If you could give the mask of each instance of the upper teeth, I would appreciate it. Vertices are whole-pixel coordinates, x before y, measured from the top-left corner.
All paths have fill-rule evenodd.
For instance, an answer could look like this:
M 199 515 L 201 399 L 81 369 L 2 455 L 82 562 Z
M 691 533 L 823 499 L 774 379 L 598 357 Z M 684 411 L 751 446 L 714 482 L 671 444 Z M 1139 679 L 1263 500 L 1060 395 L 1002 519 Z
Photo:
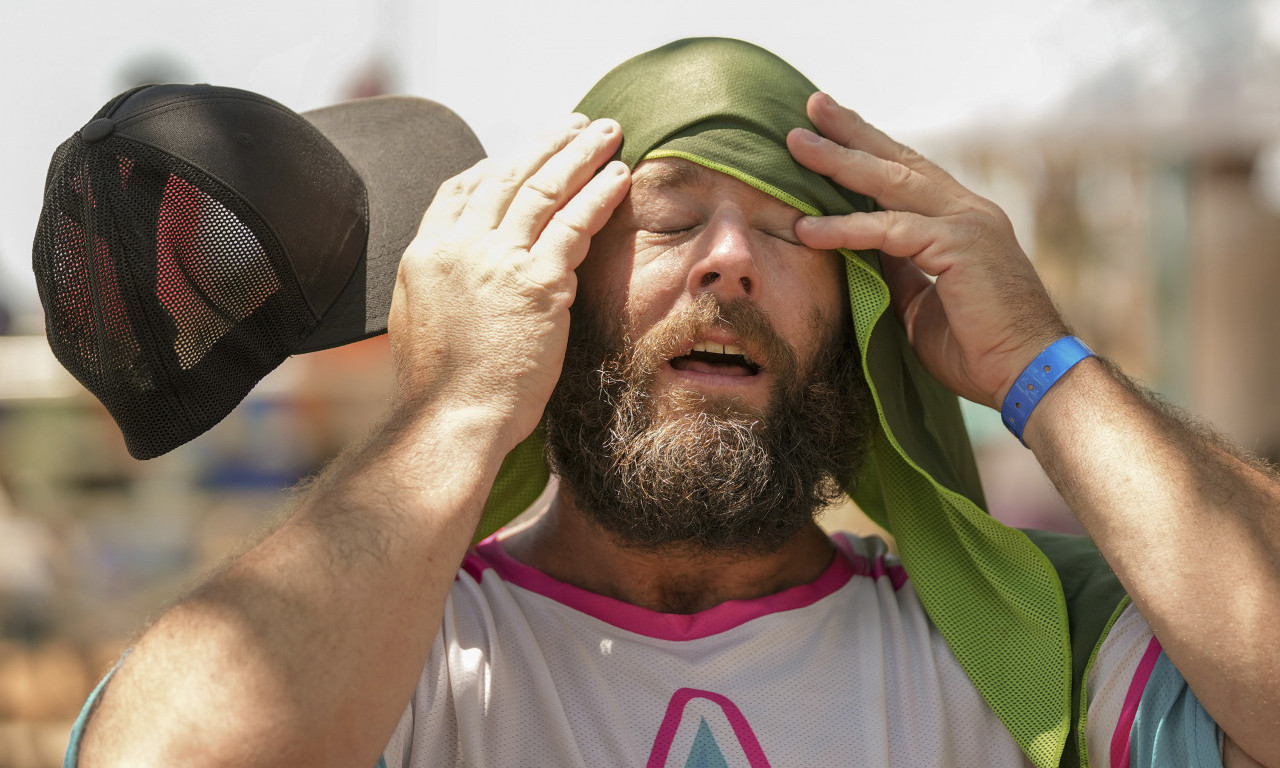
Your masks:
M 754 362 L 744 350 L 734 345 L 725 345 L 709 342 L 697 342 L 693 346 L 690 352 L 703 352 L 717 354 L 742 356 L 748 364 L 754 364 Z

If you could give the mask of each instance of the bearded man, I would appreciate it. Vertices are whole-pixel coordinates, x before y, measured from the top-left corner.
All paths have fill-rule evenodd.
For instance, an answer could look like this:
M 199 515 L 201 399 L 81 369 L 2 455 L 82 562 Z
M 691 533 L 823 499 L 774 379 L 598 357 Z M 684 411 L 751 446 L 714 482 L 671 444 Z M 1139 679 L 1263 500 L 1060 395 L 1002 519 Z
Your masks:
M 776 56 L 736 40 L 679 41 L 621 65 L 586 97 L 565 128 L 528 157 L 484 162 L 441 187 L 402 263 L 389 321 L 398 389 L 383 424 L 308 487 L 288 521 L 171 610 L 147 632 L 82 718 L 68 761 L 82 765 L 566 765 L 984 765 L 1280 763 L 1279 526 L 1276 478 L 1144 398 L 1096 357 L 1040 359 L 1069 335 L 1000 211 L 821 93 Z M 1133 600 L 1132 605 L 1089 544 L 1021 534 L 988 519 L 953 394 L 997 408 L 1011 397 L 1014 429 L 1045 466 Z M 901 563 L 877 540 L 822 533 L 813 515 L 845 491 L 896 536 Z M 471 545 L 529 505 L 545 484 L 542 444 L 559 485 L 538 518 Z

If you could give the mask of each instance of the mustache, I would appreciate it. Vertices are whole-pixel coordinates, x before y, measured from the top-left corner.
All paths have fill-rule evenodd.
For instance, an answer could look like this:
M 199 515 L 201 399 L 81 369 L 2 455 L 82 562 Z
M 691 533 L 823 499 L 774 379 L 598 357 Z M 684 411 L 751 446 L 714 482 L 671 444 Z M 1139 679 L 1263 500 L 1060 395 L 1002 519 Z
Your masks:
M 698 295 L 692 302 L 661 321 L 638 338 L 629 329 L 624 333 L 633 349 L 628 374 L 644 379 L 651 377 L 668 361 L 686 353 L 697 339 L 713 329 L 730 330 L 736 337 L 739 345 L 749 350 L 755 363 L 785 381 L 794 377 L 798 367 L 798 356 L 794 348 L 778 334 L 764 311 L 755 303 L 745 298 L 723 303 L 713 293 L 705 292 Z

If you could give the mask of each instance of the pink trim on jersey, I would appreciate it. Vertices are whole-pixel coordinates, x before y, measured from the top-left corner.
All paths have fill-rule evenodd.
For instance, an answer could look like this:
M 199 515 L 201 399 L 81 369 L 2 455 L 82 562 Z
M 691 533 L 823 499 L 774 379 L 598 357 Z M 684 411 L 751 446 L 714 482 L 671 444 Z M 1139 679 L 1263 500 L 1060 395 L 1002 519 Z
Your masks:
M 883 557 L 878 557 L 874 560 L 855 552 L 852 547 L 852 540 L 848 534 L 831 536 L 833 541 L 837 547 L 849 560 L 855 575 L 865 576 L 875 579 L 887 576 L 894 590 L 898 591 L 906 584 L 909 578 L 904 567 L 900 564 L 887 566 Z
M 483 571 L 489 567 L 488 563 L 473 549 L 468 551 L 461 565 L 462 570 L 469 574 L 476 582 L 481 582 Z
M 1157 638 L 1153 637 L 1137 667 L 1126 695 L 1112 739 L 1110 751 L 1112 768 L 1127 768 L 1130 764 L 1131 732 L 1138 707 L 1154 667 L 1162 650 L 1161 646 Z
M 619 628 L 656 639 L 689 640 L 704 638 L 723 632 L 765 615 L 806 607 L 835 592 L 856 575 L 873 577 L 887 576 L 896 591 L 907 579 L 900 566 L 886 567 L 881 557 L 873 561 L 852 551 L 848 541 L 839 536 L 833 537 L 839 554 L 816 580 L 762 598 L 729 601 L 695 614 L 670 614 L 657 612 L 585 590 L 557 580 L 536 569 L 515 560 L 507 554 L 495 536 L 490 536 L 469 552 L 461 568 L 479 583 L 484 571 L 491 568 L 505 581 L 546 597 Z
M 655 739 L 646 768 L 661 768 L 665 765 L 680 724 L 683 712 L 688 702 L 696 698 L 707 699 L 719 706 L 728 720 L 752 768 L 771 768 L 758 740 L 742 712 L 730 699 L 718 693 L 688 688 L 680 688 L 673 695 Z

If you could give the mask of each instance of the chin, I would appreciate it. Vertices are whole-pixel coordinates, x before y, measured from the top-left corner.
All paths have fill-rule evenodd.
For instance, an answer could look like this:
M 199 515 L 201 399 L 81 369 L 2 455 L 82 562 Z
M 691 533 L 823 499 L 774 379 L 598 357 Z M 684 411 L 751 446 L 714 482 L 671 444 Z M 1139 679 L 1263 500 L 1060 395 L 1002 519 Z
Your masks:
M 654 420 L 668 420 L 700 414 L 715 418 L 759 422 L 767 418 L 772 403 L 769 397 L 761 404 L 740 394 L 709 393 L 699 389 L 678 384 L 653 394 Z

